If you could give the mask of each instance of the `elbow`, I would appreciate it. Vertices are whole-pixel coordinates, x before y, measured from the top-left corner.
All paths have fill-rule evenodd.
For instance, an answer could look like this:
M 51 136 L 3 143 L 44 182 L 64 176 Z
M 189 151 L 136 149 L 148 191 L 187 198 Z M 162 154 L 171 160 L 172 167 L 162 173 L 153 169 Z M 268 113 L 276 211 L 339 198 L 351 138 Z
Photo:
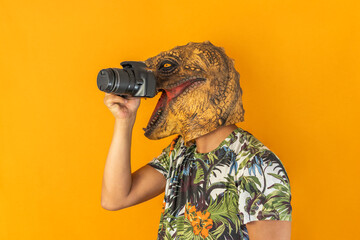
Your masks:
M 109 206 L 105 204 L 101 204 L 102 208 L 109 211 L 116 211 L 121 209 L 111 206 Z
M 102 200 L 101 201 L 101 205 L 103 209 L 110 211 L 117 211 L 122 209 L 124 208 L 119 205 L 120 204 L 115 204 L 108 201 Z

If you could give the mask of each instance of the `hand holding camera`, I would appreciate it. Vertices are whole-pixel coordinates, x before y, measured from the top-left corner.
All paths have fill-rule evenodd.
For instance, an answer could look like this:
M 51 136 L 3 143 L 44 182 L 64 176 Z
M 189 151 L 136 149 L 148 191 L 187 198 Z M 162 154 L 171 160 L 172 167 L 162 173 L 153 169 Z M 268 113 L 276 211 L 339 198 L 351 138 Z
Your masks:
M 136 116 L 137 110 L 140 104 L 140 98 L 138 97 L 126 97 L 126 98 L 110 93 L 105 93 L 104 102 L 104 103 L 109 109 L 115 118 L 117 120 L 128 121 L 132 124 L 134 124 Z

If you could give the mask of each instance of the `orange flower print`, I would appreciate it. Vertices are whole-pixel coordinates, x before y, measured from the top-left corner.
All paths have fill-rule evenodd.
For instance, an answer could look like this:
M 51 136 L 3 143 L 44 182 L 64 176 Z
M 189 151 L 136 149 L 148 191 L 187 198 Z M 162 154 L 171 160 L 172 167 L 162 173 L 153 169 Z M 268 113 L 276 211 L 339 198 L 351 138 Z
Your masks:
M 180 135 L 179 135 L 174 139 L 173 140 L 171 143 L 169 154 L 169 158 L 171 156 L 171 152 L 173 151 L 177 140 L 179 139 Z
M 171 152 L 174 150 L 175 142 L 176 141 L 172 141 L 170 148 L 169 155 L 170 156 L 171 156 Z
M 196 216 L 196 210 L 195 206 L 192 206 L 191 203 L 187 203 L 185 207 L 185 211 L 184 215 L 186 219 L 187 218 L 191 223 L 193 220 Z
M 213 225 L 213 221 L 210 217 L 210 213 L 206 210 L 202 212 L 200 211 L 196 211 L 196 210 L 195 206 L 194 206 L 189 203 L 187 203 L 185 207 L 185 211 L 184 215 L 190 222 L 193 228 L 193 231 L 195 235 L 197 235 L 201 234 L 202 237 L 205 238 L 209 235 L 208 234 L 209 229 L 211 229 Z
M 202 238 L 206 238 L 208 236 L 208 232 L 210 228 L 211 229 L 213 225 L 213 221 L 210 217 L 209 219 L 210 214 L 211 213 L 205 210 L 202 214 L 200 211 L 196 212 L 197 215 L 194 221 L 192 221 L 193 230 L 195 235 L 199 235 L 200 232 Z

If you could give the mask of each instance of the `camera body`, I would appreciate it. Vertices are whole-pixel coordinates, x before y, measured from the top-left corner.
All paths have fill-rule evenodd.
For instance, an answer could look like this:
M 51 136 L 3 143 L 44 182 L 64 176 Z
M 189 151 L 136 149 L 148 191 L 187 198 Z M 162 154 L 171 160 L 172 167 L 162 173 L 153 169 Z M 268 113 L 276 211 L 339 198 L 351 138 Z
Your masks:
M 124 97 L 128 96 L 141 97 L 149 97 L 151 98 L 155 96 L 157 92 L 156 89 L 156 79 L 152 71 L 147 70 L 146 66 L 144 62 L 134 61 L 125 61 L 120 63 L 123 68 L 122 69 L 116 68 L 109 68 L 100 70 L 97 77 L 97 85 L 99 89 L 104 92 L 111 93 Z

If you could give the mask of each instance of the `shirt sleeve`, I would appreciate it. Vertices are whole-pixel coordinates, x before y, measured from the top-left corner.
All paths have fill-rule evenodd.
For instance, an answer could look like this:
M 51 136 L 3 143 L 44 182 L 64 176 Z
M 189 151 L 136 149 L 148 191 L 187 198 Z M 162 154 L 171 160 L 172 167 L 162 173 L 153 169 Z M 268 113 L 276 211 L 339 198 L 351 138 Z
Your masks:
M 238 187 L 239 193 L 239 211 L 243 224 L 253 221 L 262 220 L 279 220 L 292 221 L 291 193 L 290 182 L 286 171 L 280 159 L 271 151 L 268 149 L 258 153 L 249 159 L 239 165 L 243 165 L 243 169 L 242 174 L 239 179 L 239 183 Z
M 166 148 L 164 148 L 159 156 L 154 158 L 148 163 L 146 164 L 151 166 L 161 173 L 167 180 L 169 170 L 170 168 L 170 155 L 174 148 L 174 146 L 177 141 L 177 139 L 180 137 L 176 137 Z

